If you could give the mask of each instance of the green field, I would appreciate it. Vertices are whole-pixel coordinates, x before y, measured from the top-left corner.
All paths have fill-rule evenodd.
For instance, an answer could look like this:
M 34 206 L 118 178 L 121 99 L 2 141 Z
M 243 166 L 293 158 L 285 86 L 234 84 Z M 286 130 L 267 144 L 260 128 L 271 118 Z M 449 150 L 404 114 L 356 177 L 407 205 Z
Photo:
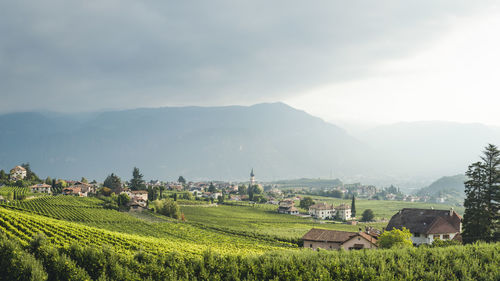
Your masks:
M 354 231 L 366 225 L 354 226 L 332 222 L 322 223 L 312 219 L 276 213 L 276 205 L 221 205 L 217 206 L 201 205 L 183 205 L 181 209 L 187 221 L 175 220 L 149 212 L 127 213 L 104 209 L 100 199 L 65 196 L 43 196 L 32 199 L 2 203 L 0 207 L 0 265 L 0 275 L 8 280 L 245 280 L 389 280 L 498 280 L 500 276 L 500 244 L 392 250 L 367 250 L 352 252 L 315 252 L 299 247 L 300 237 L 312 227 Z M 369 207 L 381 212 L 384 206 L 386 214 L 402 207 L 427 206 L 418 203 L 358 200 L 358 208 Z M 374 227 L 381 228 L 386 223 L 372 223 Z
M 396 213 L 400 210 L 404 208 L 418 208 L 429 209 L 431 208 L 448 210 L 452 207 L 456 212 L 463 216 L 464 208 L 451 205 L 434 203 L 413 202 L 397 201 L 378 200 L 374 200 L 356 199 L 356 205 L 357 217 L 361 217 L 362 212 L 366 209 L 372 209 L 375 215 L 375 219 L 379 220 L 384 219 L 388 220 Z M 334 204 L 336 206 L 342 203 L 350 205 L 352 200 L 347 200 L 328 197 L 316 196 L 309 196 L 318 202 L 326 202 L 330 204 Z
M 361 223 L 357 226 L 349 225 L 340 223 L 322 222 L 309 218 L 304 218 L 292 215 L 280 214 L 276 212 L 277 207 L 273 205 L 238 206 L 229 206 L 221 205 L 214 207 L 207 207 L 183 206 L 181 209 L 185 216 L 188 222 L 195 223 L 200 226 L 224 231 L 228 233 L 243 233 L 251 235 L 262 235 L 287 241 L 297 241 L 307 232 L 313 227 L 320 228 L 350 231 L 358 231 L 359 227 L 363 229 L 367 225 L 373 226 L 380 229 L 386 225 L 386 223 L 371 223 L 365 224 Z

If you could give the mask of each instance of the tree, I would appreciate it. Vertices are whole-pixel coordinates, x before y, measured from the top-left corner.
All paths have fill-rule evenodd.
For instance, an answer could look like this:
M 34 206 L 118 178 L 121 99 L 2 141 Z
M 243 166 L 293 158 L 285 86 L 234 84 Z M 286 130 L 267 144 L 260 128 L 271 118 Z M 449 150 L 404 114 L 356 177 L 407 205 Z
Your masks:
M 26 180 L 36 182 L 40 182 L 40 180 L 36 174 L 31 170 L 30 165 L 29 163 L 24 163 L 20 166 L 26 169 Z
M 160 195 L 160 199 L 164 198 L 163 197 L 163 191 L 165 190 L 165 186 L 163 184 L 159 186 Z
M 300 205 L 298 205 L 302 208 L 307 210 L 311 206 L 315 204 L 315 203 L 311 197 L 304 197 L 304 198 L 300 200 Z
M 158 213 L 163 215 L 177 219 L 181 217 L 180 209 L 176 202 L 173 201 L 168 199 L 164 199 L 160 200 L 157 200 L 153 201 L 154 210 Z
M 355 201 L 355 197 L 353 194 L 352 198 L 351 207 L 351 215 L 352 217 L 356 217 L 356 212 Z
M 179 183 L 184 184 L 186 183 L 186 181 L 184 177 L 183 176 L 179 176 L 178 181 Z
M 209 186 L 208 191 L 209 192 L 213 193 L 217 191 L 215 186 L 214 186 L 212 182 L 211 182 Z
M 52 184 L 52 181 L 51 177 L 48 176 L 45 180 L 45 184 L 50 185 Z
M 331 194 L 331 197 L 340 198 L 342 198 L 343 194 L 342 191 L 338 190 L 339 189 L 335 189 L 333 190 L 332 190 L 330 194 Z
M 110 188 L 113 192 L 117 193 L 117 194 L 121 192 L 122 185 L 121 180 L 120 178 L 113 173 L 112 174 L 108 176 L 105 180 L 103 184 L 104 187 L 106 187 Z
M 370 209 L 365 209 L 363 213 L 362 212 L 362 216 L 361 221 L 366 222 L 372 221 L 374 218 L 374 214 L 372 210 Z
M 402 230 L 398 229 L 394 229 L 390 231 L 386 231 L 381 234 L 377 242 L 380 248 L 398 248 L 413 247 L 413 243 L 411 239 L 411 234 L 409 230 L 404 227 L 403 226 Z
M 130 201 L 130 197 L 125 193 L 121 193 L 117 198 L 117 204 L 120 210 L 129 210 L 130 208 L 128 205 Z
M 500 152 L 495 145 L 489 144 L 485 149 L 481 158 L 482 162 L 477 162 L 470 165 L 466 174 L 468 179 L 465 183 L 465 189 L 466 197 L 464 201 L 465 211 L 463 221 L 463 231 L 462 236 L 464 243 L 471 243 L 479 240 L 484 241 L 500 241 L 500 216 L 498 212 L 500 211 Z
M 218 196 L 217 200 L 218 198 L 218 203 L 221 204 L 225 203 L 224 202 L 224 197 L 225 196 L 222 195 Z
M 245 185 L 242 185 L 238 186 L 238 191 L 239 195 L 246 195 L 247 193 L 247 187 Z
M 84 177 L 82 177 L 80 181 L 80 182 L 84 183 L 88 183 L 88 180 Z
M 100 195 L 108 197 L 111 196 L 112 192 L 112 190 L 110 188 L 106 187 L 102 187 L 102 188 L 98 190 L 98 194 L 100 194 Z
M 144 180 L 143 179 L 143 175 L 142 175 L 137 167 L 134 167 L 132 175 L 133 176 L 130 182 L 130 189 L 133 190 L 144 190 L 145 188 Z

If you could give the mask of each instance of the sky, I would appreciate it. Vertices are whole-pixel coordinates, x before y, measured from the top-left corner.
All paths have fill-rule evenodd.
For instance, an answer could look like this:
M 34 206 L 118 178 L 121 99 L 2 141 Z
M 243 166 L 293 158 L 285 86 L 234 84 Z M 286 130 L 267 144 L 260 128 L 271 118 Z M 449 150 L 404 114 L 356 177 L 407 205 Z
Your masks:
M 28 111 L 81 112 L 144 107 L 199 105 L 204 106 L 260 103 L 281 101 L 329 121 L 377 123 L 429 120 L 476 122 L 500 126 L 498 107 L 500 103 L 500 54 L 500 8 L 492 1 L 313 1 L 175 1 L 97 0 L 81 1 L 63 0 L 31 1 L 0 1 L 0 113 Z

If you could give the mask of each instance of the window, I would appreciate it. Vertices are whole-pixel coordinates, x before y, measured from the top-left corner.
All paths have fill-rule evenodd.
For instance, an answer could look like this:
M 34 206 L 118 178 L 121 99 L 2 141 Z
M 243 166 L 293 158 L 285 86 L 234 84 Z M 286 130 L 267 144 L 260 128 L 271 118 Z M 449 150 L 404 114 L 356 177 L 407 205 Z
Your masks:
M 434 236 L 433 234 L 433 239 L 440 239 L 440 235 L 439 234 L 435 234 Z
M 420 237 L 420 233 L 414 233 L 414 237 Z
M 444 234 L 443 237 L 443 239 L 450 239 L 450 235 L 448 234 Z
M 312 248 L 312 244 L 310 244 L 310 248 Z

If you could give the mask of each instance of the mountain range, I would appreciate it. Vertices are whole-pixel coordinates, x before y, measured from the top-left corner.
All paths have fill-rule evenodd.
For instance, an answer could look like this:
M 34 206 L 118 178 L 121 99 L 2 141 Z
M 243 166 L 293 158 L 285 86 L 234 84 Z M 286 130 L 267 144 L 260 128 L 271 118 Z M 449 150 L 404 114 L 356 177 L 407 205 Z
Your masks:
M 8 170 L 14 166 L 24 162 L 29 162 L 34 171 L 41 176 L 77 179 L 84 176 L 90 179 L 102 180 L 112 172 L 126 179 L 130 179 L 133 167 L 138 167 L 147 179 L 173 180 L 182 175 L 189 180 L 246 180 L 253 167 L 258 180 L 265 181 L 300 178 L 341 178 L 344 182 L 361 181 L 365 183 L 382 184 L 400 183 L 409 187 L 422 187 L 444 175 L 463 173 L 469 163 L 476 161 L 483 147 L 489 142 L 500 144 L 500 129 L 479 124 L 464 124 L 440 122 L 405 123 L 376 127 L 353 136 L 340 127 L 282 103 L 269 103 L 250 106 L 199 107 L 171 107 L 139 109 L 80 114 L 62 114 L 29 112 L 0 115 L 0 169 Z

